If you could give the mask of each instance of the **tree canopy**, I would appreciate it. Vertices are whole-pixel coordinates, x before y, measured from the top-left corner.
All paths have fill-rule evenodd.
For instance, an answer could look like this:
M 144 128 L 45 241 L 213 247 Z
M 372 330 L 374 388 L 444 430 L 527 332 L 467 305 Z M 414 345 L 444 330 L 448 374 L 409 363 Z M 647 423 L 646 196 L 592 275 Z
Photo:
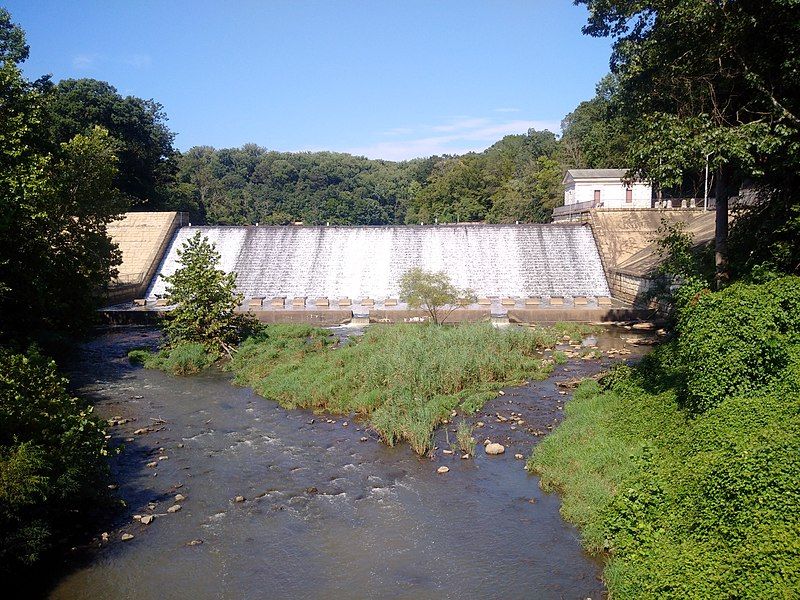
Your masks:
M 702 169 L 707 160 L 716 173 L 718 282 L 727 279 L 727 199 L 748 178 L 761 186 L 765 199 L 783 205 L 778 212 L 786 221 L 797 198 L 800 161 L 800 53 L 800 6 L 795 0 L 770 0 L 762 2 L 687 0 L 658 0 L 646 3 L 623 0 L 575 0 L 589 9 L 589 20 L 583 31 L 589 35 L 614 37 L 611 68 L 618 81 L 614 102 L 636 128 L 630 156 L 633 169 L 664 187 L 680 184 L 687 171 Z
M 130 198 L 132 205 L 150 209 L 162 209 L 165 187 L 171 183 L 174 151 L 172 144 L 174 135 L 166 125 L 166 117 L 162 105 L 153 100 L 147 100 L 132 96 L 123 96 L 109 83 L 92 79 L 65 79 L 54 85 L 46 85 L 43 120 L 50 142 L 55 145 L 68 141 L 78 134 L 85 134 L 98 125 L 106 130 L 117 145 L 118 166 L 117 185 L 121 192 Z

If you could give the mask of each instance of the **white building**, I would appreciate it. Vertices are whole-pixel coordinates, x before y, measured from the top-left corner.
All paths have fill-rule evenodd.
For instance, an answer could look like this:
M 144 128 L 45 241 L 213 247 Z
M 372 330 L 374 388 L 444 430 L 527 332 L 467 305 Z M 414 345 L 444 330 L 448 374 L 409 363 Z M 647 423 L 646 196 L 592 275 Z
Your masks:
M 623 208 L 652 208 L 652 189 L 650 183 L 638 181 L 627 182 L 623 179 L 628 170 L 625 169 L 572 169 L 567 171 L 562 182 L 565 187 L 564 196 L 564 207 L 579 204 L 586 207 Z

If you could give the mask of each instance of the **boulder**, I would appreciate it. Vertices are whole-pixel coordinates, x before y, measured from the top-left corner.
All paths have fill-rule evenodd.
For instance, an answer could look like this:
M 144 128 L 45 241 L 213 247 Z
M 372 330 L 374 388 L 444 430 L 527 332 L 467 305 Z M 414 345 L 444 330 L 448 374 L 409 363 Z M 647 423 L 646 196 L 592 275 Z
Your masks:
M 449 467 L 445 466 L 441 466 L 437 469 L 437 473 L 439 474 L 443 474 L 449 472 Z
M 505 447 L 498 443 L 490 443 L 485 446 L 485 450 L 486 454 L 491 455 L 499 455 L 505 453 Z
M 167 509 L 168 514 L 169 513 L 175 513 L 181 510 L 182 506 L 179 504 L 175 504 Z

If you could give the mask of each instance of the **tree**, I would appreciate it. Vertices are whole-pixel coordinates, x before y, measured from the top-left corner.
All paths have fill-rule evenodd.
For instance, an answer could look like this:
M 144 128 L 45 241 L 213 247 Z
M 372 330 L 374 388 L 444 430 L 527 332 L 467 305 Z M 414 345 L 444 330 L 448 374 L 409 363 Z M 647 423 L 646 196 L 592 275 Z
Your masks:
M 10 339 L 30 338 L 45 330 L 74 333 L 84 330 L 95 318 L 94 312 L 120 258 L 106 232 L 106 225 L 124 209 L 125 204 L 114 184 L 116 173 L 116 146 L 103 129 L 92 129 L 52 148 L 43 143 L 40 134 L 43 98 L 37 86 L 25 80 L 16 66 L 7 59 L 0 68 L 0 336 Z
M 430 272 L 418 267 L 415 267 L 406 272 L 400 279 L 400 299 L 412 308 L 422 308 L 428 312 L 434 324 L 441 324 L 458 308 L 475 302 L 475 296 L 473 291 L 468 289 L 461 290 L 454 286 L 449 277 L 444 271 L 436 272 Z
M 623 115 L 618 114 L 614 102 L 617 85 L 617 79 L 612 75 L 607 75 L 597 84 L 595 97 L 581 103 L 561 121 L 562 132 L 561 147 L 563 159 L 569 168 L 620 168 L 628 165 L 628 152 L 631 141 L 630 126 Z
M 619 80 L 617 98 L 620 108 L 637 127 L 632 150 L 635 172 L 664 185 L 678 185 L 686 171 L 702 169 L 707 156 L 716 173 L 716 286 L 723 286 L 729 275 L 727 256 L 728 199 L 746 177 L 763 183 L 768 195 L 780 201 L 796 201 L 800 155 L 800 81 L 795 74 L 800 70 L 800 5 L 793 0 L 770 0 L 762 2 L 687 0 L 658 0 L 645 3 L 626 0 L 575 0 L 589 9 L 589 20 L 583 31 L 589 35 L 615 37 L 610 69 Z
M 74 531 L 85 524 L 91 513 L 90 508 L 102 499 L 107 475 L 106 458 L 108 451 L 104 437 L 104 423 L 93 415 L 91 406 L 67 392 L 68 381 L 58 374 L 55 364 L 33 351 L 23 354 L 15 354 L 0 348 L 0 573 L 7 577 L 13 576 L 20 566 L 31 566 L 47 548 L 63 543 L 64 533 Z
M 172 275 L 164 277 L 166 284 L 166 299 L 176 307 L 169 312 L 165 329 L 170 347 L 187 342 L 201 343 L 210 352 L 232 355 L 234 346 L 239 342 L 249 322 L 247 318 L 236 313 L 236 309 L 243 303 L 243 296 L 236 292 L 236 273 L 226 273 L 217 268 L 221 256 L 205 236 L 198 230 L 193 237 L 185 241 L 178 253 L 180 267 Z
M 162 208 L 167 187 L 172 180 L 174 168 L 173 134 L 166 125 L 166 117 L 162 105 L 153 100 L 147 100 L 132 96 L 123 96 L 109 83 L 92 79 L 65 79 L 54 85 L 45 86 L 44 116 L 43 120 L 51 143 L 55 146 L 68 141 L 78 134 L 86 134 L 97 126 L 103 127 L 117 143 L 118 171 L 116 182 L 120 190 L 138 205 L 153 209 Z
M 7 61 L 17 64 L 27 60 L 29 53 L 29 48 L 26 43 L 24 31 L 17 25 L 12 23 L 10 14 L 5 8 L 0 8 L 0 61 Z

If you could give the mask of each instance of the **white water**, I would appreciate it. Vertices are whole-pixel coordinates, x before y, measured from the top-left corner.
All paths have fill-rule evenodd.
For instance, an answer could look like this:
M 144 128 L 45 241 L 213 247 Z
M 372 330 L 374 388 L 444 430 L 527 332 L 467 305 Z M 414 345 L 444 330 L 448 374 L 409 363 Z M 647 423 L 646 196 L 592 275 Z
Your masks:
M 379 300 L 398 297 L 400 276 L 412 267 L 447 272 L 456 286 L 474 290 L 479 297 L 506 296 L 609 296 L 609 290 L 592 232 L 585 226 L 550 224 L 540 225 L 389 226 L 377 227 L 184 227 L 177 231 L 159 269 L 159 274 L 171 275 L 177 267 L 177 249 L 198 230 L 212 241 L 221 255 L 221 269 L 236 272 L 239 291 L 246 297 L 298 296 L 359 299 L 369 297 Z M 157 274 L 147 294 L 151 299 L 164 294 L 164 281 Z

